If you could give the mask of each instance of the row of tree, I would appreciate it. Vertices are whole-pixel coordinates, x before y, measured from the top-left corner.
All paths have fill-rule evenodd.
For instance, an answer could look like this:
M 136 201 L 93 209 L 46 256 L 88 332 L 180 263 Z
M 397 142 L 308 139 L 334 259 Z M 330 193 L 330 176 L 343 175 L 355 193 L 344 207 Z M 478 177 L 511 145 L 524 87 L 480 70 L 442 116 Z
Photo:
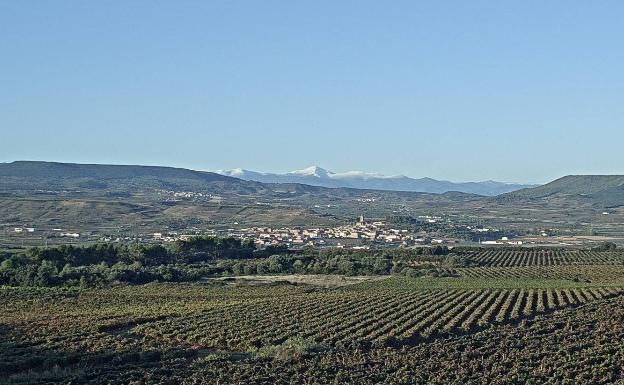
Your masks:
M 253 258 L 255 249 L 253 242 L 234 238 L 210 237 L 195 237 L 187 240 L 179 240 L 172 243 L 167 247 L 160 245 L 133 244 L 131 245 L 106 243 L 83 246 L 65 245 L 43 248 L 38 247 L 28 248 L 25 252 L 16 254 L 10 257 L 18 264 L 37 264 L 44 260 L 52 262 L 58 267 L 62 267 L 67 264 L 74 266 L 81 266 L 101 263 L 112 264 L 120 262 L 130 264 L 138 262 L 145 266 L 155 266 L 163 264 L 204 262 L 220 259 L 238 259 Z
M 159 245 L 135 245 L 101 244 L 82 246 L 65 245 L 47 248 L 31 248 L 21 253 L 0 255 L 0 285 L 25 286 L 50 286 L 61 285 L 102 286 L 118 282 L 123 283 L 138 284 L 155 281 L 170 282 L 188 282 L 216 276 L 266 274 L 340 274 L 349 275 L 400 274 L 414 276 L 443 273 L 447 268 L 463 265 L 444 247 L 403 250 L 398 249 L 380 250 L 307 249 L 299 252 L 292 252 L 283 247 L 276 246 L 261 250 L 255 250 L 251 242 L 230 238 L 199 237 L 173 243 L 167 247 Z

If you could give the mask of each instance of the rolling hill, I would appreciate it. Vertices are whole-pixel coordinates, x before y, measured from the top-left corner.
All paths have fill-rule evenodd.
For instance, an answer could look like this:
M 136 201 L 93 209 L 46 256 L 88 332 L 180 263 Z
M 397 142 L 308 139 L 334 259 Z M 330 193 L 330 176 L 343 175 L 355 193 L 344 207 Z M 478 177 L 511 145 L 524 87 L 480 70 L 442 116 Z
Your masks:
M 35 192 L 75 192 L 100 195 L 104 193 L 112 194 L 128 192 L 148 192 L 161 189 L 166 190 L 202 192 L 227 196 L 245 196 L 252 199 L 263 198 L 283 201 L 309 197 L 326 201 L 356 198 L 366 194 L 376 194 L 385 197 L 386 202 L 394 202 L 404 198 L 413 199 L 420 199 L 424 197 L 433 201 L 461 200 L 465 198 L 479 198 L 475 195 L 459 193 L 446 195 L 399 191 L 381 191 L 339 187 L 331 188 L 294 182 L 286 183 L 265 183 L 245 180 L 210 172 L 158 166 L 79 164 L 35 161 L 17 161 L 10 163 L 0 163 L 0 193 L 23 192 L 27 194 Z
M 32 161 L 16 161 L 16 162 L 0 164 L 0 185 L 2 191 L 28 190 L 96 190 L 131 191 L 150 189 L 177 189 L 197 191 L 246 193 L 250 194 L 263 192 L 266 188 L 260 183 L 250 182 L 214 173 L 191 170 L 180 168 L 153 166 L 81 164 Z
M 385 217 L 405 209 L 406 205 L 424 210 L 463 204 L 469 201 L 484 199 L 480 196 L 455 192 L 442 194 L 432 194 L 411 192 L 366 190 L 347 188 L 330 188 L 293 183 L 263 183 L 239 179 L 214 173 L 167 167 L 78 164 L 20 161 L 0 164 L 0 228 L 8 229 L 21 226 L 33 226 L 39 228 L 69 228 L 79 232 L 117 233 L 122 232 L 134 233 L 167 229 L 173 230 L 226 225 L 231 226 L 234 222 L 260 226 L 269 225 L 326 225 L 354 219 L 358 215 Z
M 447 215 L 464 220 L 481 222 L 484 218 L 495 226 L 521 228 L 561 226 L 585 231 L 581 223 L 592 223 L 596 234 L 617 231 L 623 209 L 611 210 L 606 208 L 624 206 L 624 176 L 568 176 L 545 185 L 491 197 L 452 191 L 439 194 L 418 192 L 363 189 L 339 187 L 332 188 L 296 183 L 266 183 L 244 180 L 215 173 L 168 167 L 78 164 L 24 161 L 0 164 L 0 217 L 6 232 L 13 227 L 62 228 L 84 233 L 105 234 L 129 233 L 133 234 L 154 231 L 230 226 L 235 223 L 256 226 L 276 225 L 319 226 L 348 222 L 361 215 L 371 218 L 385 218 L 398 215 Z M 602 216 L 602 211 L 608 211 L 614 215 Z M 184 192 L 181 197 L 176 192 Z
M 604 207 L 616 207 L 624 205 L 624 175 L 571 175 L 563 177 L 544 185 L 532 188 L 523 189 L 505 194 L 495 198 L 499 201 L 515 201 L 560 198 L 566 198 L 580 200 Z

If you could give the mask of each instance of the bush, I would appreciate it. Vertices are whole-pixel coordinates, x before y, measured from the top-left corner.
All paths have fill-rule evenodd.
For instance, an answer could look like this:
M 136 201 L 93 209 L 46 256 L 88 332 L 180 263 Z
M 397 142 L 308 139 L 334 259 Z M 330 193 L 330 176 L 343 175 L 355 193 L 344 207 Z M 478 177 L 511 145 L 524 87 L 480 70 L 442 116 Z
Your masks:
M 290 338 L 281 344 L 262 347 L 254 352 L 257 356 L 262 357 L 273 358 L 282 361 L 289 361 L 298 359 L 307 354 L 317 352 L 321 352 L 329 349 L 326 345 L 318 343 L 311 339 L 305 339 L 296 337 L 294 338 Z
M 603 242 L 598 246 L 593 248 L 594 251 L 613 251 L 617 249 L 617 245 L 615 243 L 611 242 Z

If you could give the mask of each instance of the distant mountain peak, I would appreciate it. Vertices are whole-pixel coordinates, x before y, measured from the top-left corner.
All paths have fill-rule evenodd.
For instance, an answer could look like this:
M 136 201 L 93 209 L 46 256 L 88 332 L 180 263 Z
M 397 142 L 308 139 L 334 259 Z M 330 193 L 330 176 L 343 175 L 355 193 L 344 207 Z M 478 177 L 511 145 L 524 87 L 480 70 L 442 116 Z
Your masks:
M 289 174 L 300 176 L 307 176 L 321 178 L 329 178 L 334 173 L 318 166 L 314 165 L 300 170 L 296 170 L 288 173 Z

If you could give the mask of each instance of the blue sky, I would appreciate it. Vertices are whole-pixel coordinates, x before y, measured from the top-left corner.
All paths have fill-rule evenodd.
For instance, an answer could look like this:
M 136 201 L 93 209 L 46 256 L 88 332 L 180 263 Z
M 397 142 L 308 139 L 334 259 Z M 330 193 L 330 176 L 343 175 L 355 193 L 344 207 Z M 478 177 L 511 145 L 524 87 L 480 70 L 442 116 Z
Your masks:
M 0 5 L 0 162 L 24 159 L 98 163 L 170 165 L 198 169 L 242 167 L 262 171 L 286 171 L 316 164 L 334 171 L 360 170 L 462 181 L 491 179 L 524 182 L 544 182 L 569 173 L 624 173 L 624 3 L 620 1 L 531 1 L 511 2 L 489 1 L 167 1 L 63 1 L 2 1 Z

